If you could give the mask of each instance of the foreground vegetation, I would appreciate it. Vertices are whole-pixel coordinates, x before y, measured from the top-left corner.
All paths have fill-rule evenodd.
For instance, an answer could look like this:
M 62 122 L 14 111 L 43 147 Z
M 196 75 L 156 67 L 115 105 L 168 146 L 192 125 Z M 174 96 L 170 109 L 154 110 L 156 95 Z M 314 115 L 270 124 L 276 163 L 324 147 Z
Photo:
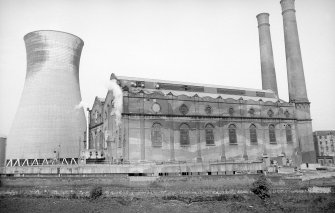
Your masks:
M 276 187 L 264 175 L 260 175 L 257 180 L 242 190 L 231 186 L 229 188 L 221 187 L 219 188 L 207 187 L 205 183 L 202 188 L 192 187 L 182 187 L 176 188 L 164 187 L 154 182 L 148 186 L 136 187 L 130 187 L 114 185 L 101 185 L 63 186 L 51 187 L 47 186 L 31 187 L 0 187 L 0 196 L 0 212 L 114 212 L 213 212 L 269 212 L 273 213 L 280 212 L 335 212 L 335 188 L 332 187 L 331 193 L 309 193 L 306 186 L 293 182 L 287 185 L 285 189 Z
M 331 194 L 283 193 L 270 194 L 272 196 L 265 202 L 257 196 L 250 194 L 246 194 L 230 195 L 224 194 L 207 197 L 209 196 L 190 195 L 188 196 L 182 195 L 178 195 L 144 199 L 146 198 L 126 197 L 105 197 L 102 195 L 95 198 L 80 198 L 70 197 L 66 198 L 60 197 L 38 197 L 16 196 L 8 196 L 0 198 L 0 206 L 1 212 L 170 212 L 261 212 L 305 212 L 334 212 L 335 208 L 335 196 Z

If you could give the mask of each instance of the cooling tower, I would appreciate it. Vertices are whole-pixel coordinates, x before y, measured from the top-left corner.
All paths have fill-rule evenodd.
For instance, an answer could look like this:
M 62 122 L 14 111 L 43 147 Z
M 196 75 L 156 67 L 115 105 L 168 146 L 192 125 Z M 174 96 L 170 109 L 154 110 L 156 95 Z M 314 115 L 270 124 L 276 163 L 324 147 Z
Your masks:
M 3 137 L 0 137 L 0 175 L 1 173 L 1 167 L 4 167 L 5 166 L 6 154 L 6 144 L 7 138 Z
M 67 33 L 56 31 L 35 31 L 24 36 L 27 56 L 27 69 L 24 87 L 18 109 L 8 137 L 7 146 L 7 159 L 48 159 L 57 157 L 62 158 L 75 158 L 79 156 L 79 147 L 83 145 L 84 133 L 86 126 L 86 121 L 83 108 L 76 107 L 81 101 L 81 97 L 79 81 L 79 65 L 82 48 L 84 43 L 79 37 Z

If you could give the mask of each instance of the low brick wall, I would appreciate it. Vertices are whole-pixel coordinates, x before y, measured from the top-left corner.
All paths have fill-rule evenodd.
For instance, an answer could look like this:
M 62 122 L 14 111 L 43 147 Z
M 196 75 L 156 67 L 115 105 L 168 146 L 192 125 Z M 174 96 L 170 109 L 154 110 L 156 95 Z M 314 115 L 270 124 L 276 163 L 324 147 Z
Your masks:
M 265 165 L 261 162 L 222 162 L 210 163 L 167 163 L 163 164 L 147 163 L 138 163 L 113 165 L 105 164 L 101 164 L 66 165 L 59 165 L 29 166 L 22 166 L 6 167 L 3 174 L 11 174 L 15 175 L 28 174 L 76 174 L 80 175 L 87 174 L 117 174 L 140 173 L 152 174 L 157 176 L 161 173 L 181 173 L 185 172 L 192 173 L 211 173 L 224 174 L 238 172 L 251 172 L 255 173 L 258 171 L 265 169 Z
M 102 187 L 104 195 L 110 197 L 160 197 L 167 196 L 182 195 L 186 197 L 198 195 L 215 196 L 221 194 L 227 194 L 250 193 L 249 189 L 251 184 L 258 179 L 259 174 L 214 175 L 191 175 L 159 176 L 130 176 L 127 174 L 93 174 L 90 176 L 50 176 L 26 176 L 22 177 L 8 176 L 2 176 L 1 179 L 0 195 L 15 195 L 54 196 L 69 197 L 74 196 L 85 197 L 89 197 L 92 189 L 98 186 Z M 267 177 L 272 184 L 271 188 L 275 191 L 299 192 L 303 193 L 312 186 L 328 187 L 335 186 L 335 182 L 334 178 L 324 179 L 319 179 L 311 181 L 302 181 L 301 176 L 273 174 L 268 174 Z
M 258 178 L 259 174 L 218 175 L 197 175 L 199 176 L 192 175 L 178 176 L 180 175 L 172 176 L 130 176 L 127 174 L 94 174 L 96 175 L 86 176 L 51 176 L 27 176 L 22 177 L 6 176 L 1 177 L 2 186 L 9 187 L 54 187 L 75 186 L 75 187 L 99 185 L 104 186 L 137 187 L 148 187 L 168 189 L 218 189 L 222 190 L 227 189 L 240 189 L 247 188 Z M 289 179 L 285 176 L 280 176 L 278 175 L 272 176 L 267 175 L 268 178 L 274 186 L 281 187 L 287 185 L 300 184 L 302 179 Z
M 115 174 L 107 177 L 102 175 L 101 176 L 89 177 L 73 177 L 55 176 L 51 177 L 51 176 L 47 177 L 43 176 L 37 177 L 31 177 L 27 176 L 23 177 L 1 177 L 2 186 L 15 187 L 52 187 L 75 186 L 81 186 L 104 185 L 129 185 L 129 179 L 128 175 L 122 174 Z

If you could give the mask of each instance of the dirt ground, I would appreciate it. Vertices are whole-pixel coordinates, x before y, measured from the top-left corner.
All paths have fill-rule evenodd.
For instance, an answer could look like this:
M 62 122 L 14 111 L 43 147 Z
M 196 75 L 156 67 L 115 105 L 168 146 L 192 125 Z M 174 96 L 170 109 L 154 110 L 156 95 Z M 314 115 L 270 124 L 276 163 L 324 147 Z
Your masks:
M 69 212 L 73 213 L 80 212 L 128 212 L 132 213 L 139 212 L 158 212 L 167 213 L 178 212 L 183 213 L 194 212 L 220 212 L 224 213 L 229 212 L 269 212 L 273 213 L 280 212 L 302 212 L 306 213 L 323 212 L 335 212 L 335 194 L 293 194 L 286 194 L 272 194 L 270 199 L 263 201 L 252 194 L 230 195 L 220 195 L 213 197 L 205 197 L 199 196 L 190 198 L 186 196 L 175 196 L 151 198 L 146 199 L 142 198 L 112 197 L 106 197 L 102 196 L 96 199 L 80 198 L 42 197 L 12 196 L 6 196 L 0 197 L 0 213 L 13 212 Z

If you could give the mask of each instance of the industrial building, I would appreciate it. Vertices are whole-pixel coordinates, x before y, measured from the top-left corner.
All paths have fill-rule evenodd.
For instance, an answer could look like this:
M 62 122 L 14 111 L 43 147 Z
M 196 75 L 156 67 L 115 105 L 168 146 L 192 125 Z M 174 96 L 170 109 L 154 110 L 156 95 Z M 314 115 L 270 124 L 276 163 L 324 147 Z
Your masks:
M 294 0 L 281 0 L 283 20 L 287 68 L 289 101 L 284 101 L 278 97 L 278 93 L 270 33 L 269 14 L 263 13 L 257 15 L 260 50 L 262 81 L 262 89 L 252 89 L 190 83 L 111 75 L 109 89 L 105 97 L 96 97 L 93 105 L 89 112 L 89 127 L 88 142 L 85 138 L 86 125 L 83 108 L 79 104 L 81 100 L 79 81 L 79 62 L 83 41 L 76 36 L 66 33 L 54 31 L 38 31 L 27 34 L 25 38 L 27 53 L 27 76 L 20 104 L 7 142 L 7 167 L 31 165 L 49 165 L 59 161 L 66 164 L 78 164 L 88 162 L 111 164 L 117 163 L 135 165 L 142 163 L 162 164 L 185 163 L 197 163 L 197 173 L 217 162 L 219 166 L 238 162 L 246 170 L 250 164 L 256 163 L 256 167 L 264 162 L 275 162 L 280 165 L 297 166 L 303 163 L 316 163 L 310 112 L 310 103 L 308 99 L 301 55 L 295 12 Z M 174 172 L 181 170 L 181 165 L 170 170 Z M 185 166 L 185 172 L 190 172 L 190 167 Z
M 294 1 L 290 0 L 281 0 L 284 27 L 288 82 L 289 86 L 289 102 L 283 101 L 278 97 L 278 93 L 270 33 L 269 14 L 263 13 L 257 15 L 259 34 L 262 78 L 262 90 L 227 87 L 223 86 L 178 82 L 111 75 L 110 80 L 117 85 L 107 92 L 106 97 L 96 97 L 90 113 L 89 153 L 85 156 L 91 159 L 105 159 L 109 162 L 169 162 L 180 161 L 191 162 L 262 161 L 265 157 L 282 165 L 298 165 L 302 162 L 315 163 L 315 157 L 311 120 L 304 75 L 295 15 Z M 122 91 L 121 100 L 117 100 L 119 95 L 114 89 L 118 85 Z M 122 101 L 122 108 L 118 110 L 114 103 Z M 114 114 L 118 111 L 122 111 L 122 116 L 118 119 Z
M 335 152 L 334 144 L 335 138 L 335 131 L 333 130 L 324 130 L 322 131 L 317 131 L 313 132 L 315 149 L 316 151 L 316 158 L 318 163 L 322 165 L 332 165 L 334 164 Z

